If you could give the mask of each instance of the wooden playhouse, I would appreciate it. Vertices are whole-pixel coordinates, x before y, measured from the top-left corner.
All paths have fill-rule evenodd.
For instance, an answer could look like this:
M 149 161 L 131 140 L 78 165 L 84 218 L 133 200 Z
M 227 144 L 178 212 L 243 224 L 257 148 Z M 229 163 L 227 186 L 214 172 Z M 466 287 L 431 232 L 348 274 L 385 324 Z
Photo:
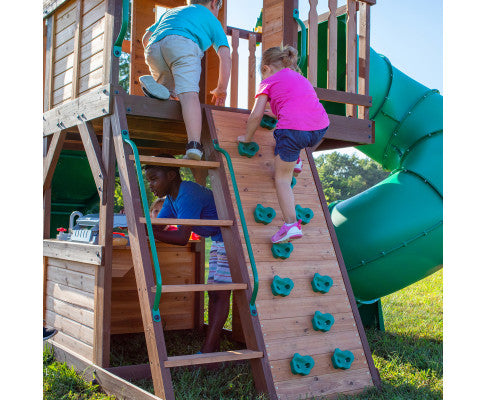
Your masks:
M 88 374 L 93 373 L 103 389 L 123 399 L 175 399 L 170 368 L 247 359 L 251 366 L 256 389 L 274 399 L 296 399 L 307 396 L 334 396 L 339 393 L 351 394 L 380 383 L 368 345 L 310 149 L 302 156 L 307 167 L 300 175 L 294 188 L 296 204 L 313 211 L 313 218 L 305 227 L 305 238 L 297 242 L 289 259 L 273 257 L 268 237 L 282 217 L 277 206 L 273 177 L 271 135 L 257 134 L 260 150 L 254 158 L 239 157 L 235 138 L 244 133 L 249 110 L 238 107 L 238 70 L 248 68 L 248 108 L 252 107 L 256 84 L 256 59 L 257 43 L 264 49 L 283 44 L 298 46 L 299 25 L 293 16 L 299 0 L 263 0 L 262 32 L 252 32 L 227 25 L 227 0 L 218 17 L 231 38 L 232 66 L 229 107 L 210 106 L 209 90 L 217 85 L 218 58 L 211 48 L 204 57 L 200 84 L 205 160 L 200 162 L 153 157 L 158 153 L 182 154 L 185 150 L 186 135 L 179 103 L 143 97 L 137 77 L 147 74 L 141 38 L 146 28 L 155 21 L 156 6 L 171 8 L 186 4 L 184 0 L 93 0 L 44 0 L 44 213 L 44 320 L 60 332 L 50 340 L 58 357 Z M 311 0 L 308 21 L 300 24 L 308 28 L 308 54 L 307 75 L 322 100 L 345 104 L 345 115 L 330 115 L 331 125 L 324 141 L 313 150 L 329 149 L 373 142 L 373 124 L 367 113 L 372 101 L 368 94 L 370 9 L 376 0 L 348 0 L 346 5 L 337 9 L 337 0 L 328 0 L 328 13 L 317 15 L 317 0 Z M 153 313 L 158 275 L 152 264 L 131 142 L 138 148 L 141 163 L 182 166 L 208 171 L 220 220 L 152 220 L 153 224 L 220 225 L 224 237 L 234 283 L 225 286 L 204 284 L 204 241 L 192 241 L 186 246 L 156 245 L 162 280 L 159 319 Z M 82 150 L 86 154 L 99 198 L 99 234 L 97 244 L 64 241 L 51 238 L 51 187 L 55 170 L 62 150 Z M 200 329 L 203 325 L 203 291 L 233 290 L 235 322 L 232 330 L 243 344 L 237 351 L 167 357 L 164 334 L 167 330 Z M 110 335 L 144 331 L 150 364 L 119 367 L 110 367 Z M 130 241 L 129 247 L 112 245 L 115 165 L 119 172 Z M 346 14 L 345 90 L 337 90 L 337 18 Z M 327 71 L 318 71 L 318 23 L 328 22 Z M 291 278 L 295 285 L 289 297 L 274 296 L 271 285 L 276 275 Z M 272 227 L 256 223 L 252 215 L 258 203 L 277 210 Z M 313 358 L 314 366 L 308 374 L 293 373 L 290 365 L 296 353 Z M 129 92 L 119 85 L 119 53 L 130 54 Z M 331 314 L 336 322 L 327 333 L 311 328 L 315 311 Z M 313 290 L 311 283 L 316 273 L 331 277 L 333 284 L 327 294 Z M 337 368 L 332 358 L 337 349 L 349 351 L 354 359 L 345 369 Z M 129 378 L 152 378 L 155 396 L 129 383 Z M 248 64 L 240 62 L 237 49 L 248 44 Z M 326 87 L 317 88 L 317 74 L 326 73 Z M 237 187 L 232 184 L 229 163 L 235 171 Z M 129 25 L 129 41 L 121 31 Z M 229 157 L 214 149 L 214 141 Z

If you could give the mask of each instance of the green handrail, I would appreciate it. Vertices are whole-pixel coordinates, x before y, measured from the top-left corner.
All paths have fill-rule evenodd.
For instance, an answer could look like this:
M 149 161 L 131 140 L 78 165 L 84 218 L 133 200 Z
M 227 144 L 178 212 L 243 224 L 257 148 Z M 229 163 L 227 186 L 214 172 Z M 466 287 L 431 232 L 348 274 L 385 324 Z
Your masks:
M 301 29 L 301 49 L 300 60 L 298 64 L 299 69 L 300 68 L 301 70 L 306 63 L 307 57 L 307 29 L 305 25 L 301 19 L 299 17 L 299 10 L 294 8 L 293 13 L 293 17 L 295 20 L 299 25 Z
M 123 41 L 128 27 L 129 21 L 129 0 L 123 0 L 122 9 L 122 22 L 119 34 L 115 42 L 113 49 L 113 53 L 115 57 L 120 57 L 122 50 L 121 51 Z
M 259 281 L 258 274 L 250 241 L 244 214 L 240 198 L 237 184 L 230 156 L 226 150 L 222 149 L 219 145 L 217 140 L 213 140 L 214 148 L 225 156 L 228 166 L 234 191 L 242 227 L 252 270 L 254 283 L 252 296 L 250 302 L 250 309 L 251 315 L 256 316 L 257 312 L 255 303 L 259 287 Z
M 133 151 L 136 166 L 136 170 L 145 217 L 146 221 L 149 240 L 156 278 L 156 293 L 152 311 L 153 320 L 160 323 L 161 319 L 159 308 L 162 286 L 162 280 L 153 232 L 148 204 L 140 160 L 138 151 L 135 143 L 130 140 L 129 133 L 127 130 L 122 130 L 121 134 L 124 141 L 130 145 Z

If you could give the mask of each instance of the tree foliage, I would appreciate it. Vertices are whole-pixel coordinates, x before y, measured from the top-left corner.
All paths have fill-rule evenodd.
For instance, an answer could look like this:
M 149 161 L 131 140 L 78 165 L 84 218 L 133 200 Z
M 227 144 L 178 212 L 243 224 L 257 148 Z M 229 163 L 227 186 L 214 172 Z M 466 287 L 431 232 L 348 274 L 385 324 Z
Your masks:
M 383 170 L 381 165 L 369 158 L 360 158 L 355 155 L 349 155 L 335 151 L 331 153 L 321 155 L 315 158 L 315 162 L 325 195 L 328 203 L 338 200 L 344 200 L 356 195 L 368 189 L 383 180 L 389 175 L 388 171 Z

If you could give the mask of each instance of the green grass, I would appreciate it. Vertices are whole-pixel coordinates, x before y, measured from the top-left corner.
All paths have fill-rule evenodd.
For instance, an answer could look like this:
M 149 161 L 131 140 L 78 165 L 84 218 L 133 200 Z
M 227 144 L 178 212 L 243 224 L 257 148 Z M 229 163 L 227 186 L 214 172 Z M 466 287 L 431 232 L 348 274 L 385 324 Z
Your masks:
M 439 271 L 430 277 L 382 299 L 383 310 L 386 328 L 385 332 L 369 329 L 366 333 L 376 366 L 379 370 L 383 385 L 382 392 L 372 388 L 359 396 L 341 396 L 340 399 L 365 400 L 431 400 L 443 398 L 443 368 L 442 343 L 443 339 L 442 290 L 443 273 Z M 177 400 L 220 399 L 265 399 L 265 396 L 256 396 L 249 365 L 224 365 L 215 370 L 176 368 L 171 371 Z M 51 354 L 44 353 L 44 399 L 108 400 L 113 398 L 99 393 L 95 386 L 85 382 L 63 364 L 56 362 Z M 111 364 L 115 366 L 148 362 L 144 334 L 113 336 Z M 188 331 L 182 333 L 170 332 L 166 334 L 167 350 L 170 355 L 192 354 L 200 349 L 204 337 L 194 332 Z M 235 349 L 239 346 L 224 338 L 221 350 Z M 138 381 L 134 383 L 153 393 L 151 381 Z

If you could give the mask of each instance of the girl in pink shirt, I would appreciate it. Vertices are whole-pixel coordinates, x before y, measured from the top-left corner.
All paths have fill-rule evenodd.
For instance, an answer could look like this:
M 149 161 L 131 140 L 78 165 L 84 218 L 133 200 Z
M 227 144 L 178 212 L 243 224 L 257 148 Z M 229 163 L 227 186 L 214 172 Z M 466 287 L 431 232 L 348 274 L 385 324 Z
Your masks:
M 312 147 L 321 141 L 329 125 L 329 120 L 326 112 L 319 100 L 311 83 L 299 73 L 297 63 L 298 51 L 289 45 L 283 48 L 275 47 L 267 49 L 263 54 L 261 66 L 262 80 L 257 91 L 256 100 L 248 120 L 246 135 L 238 137 L 238 142 L 250 142 L 264 115 L 266 104 L 269 100 L 272 112 L 278 120 L 274 134 L 276 143 L 275 150 L 275 182 L 278 199 L 283 215 L 285 223 L 271 239 L 273 243 L 287 242 L 302 237 L 301 220 L 296 220 L 294 196 L 291 187 L 292 175 L 301 171 L 300 151 L 307 147 Z

